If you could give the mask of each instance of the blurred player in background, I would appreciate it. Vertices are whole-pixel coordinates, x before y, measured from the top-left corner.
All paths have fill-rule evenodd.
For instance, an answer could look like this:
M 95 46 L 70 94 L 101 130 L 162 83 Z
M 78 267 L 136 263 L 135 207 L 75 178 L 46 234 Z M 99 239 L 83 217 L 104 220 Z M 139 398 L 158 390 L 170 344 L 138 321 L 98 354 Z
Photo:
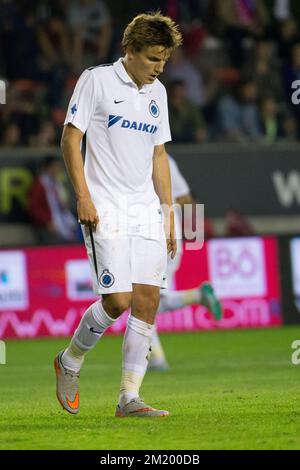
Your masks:
M 35 177 L 29 190 L 28 199 L 28 207 L 27 209 L 29 218 L 34 228 L 38 243 L 51 245 L 56 244 L 68 243 L 77 241 L 77 230 L 78 224 L 76 219 L 69 208 L 68 200 L 64 186 L 62 182 L 63 168 L 63 163 L 60 158 L 52 156 L 47 156 L 43 161 L 38 175 Z
M 200 304 L 208 308 L 216 320 L 222 319 L 222 308 L 220 303 L 216 297 L 213 288 L 209 282 L 202 283 L 198 288 L 179 291 L 174 291 L 170 290 L 174 281 L 174 276 L 180 265 L 183 250 L 182 243 L 182 239 L 179 235 L 182 229 L 180 224 L 181 220 L 180 214 L 175 209 L 175 232 L 177 236 L 177 250 L 175 258 L 168 260 L 167 269 L 167 281 L 168 289 L 161 289 L 161 296 L 158 309 L 158 313 L 170 311 L 194 304 Z M 185 205 L 194 203 L 188 184 L 179 169 L 174 159 L 169 154 L 169 161 L 171 176 L 173 201 L 180 206 L 182 211 Z M 149 369 L 164 371 L 169 368 L 158 334 L 155 327 L 152 336 L 151 355 L 149 363 Z
M 169 165 L 164 143 L 171 140 L 168 115 L 167 97 L 165 88 L 157 78 L 173 50 L 181 44 L 182 38 L 177 26 L 170 18 L 157 13 L 137 15 L 125 30 L 122 43 L 126 55 L 113 64 L 95 67 L 85 70 L 78 81 L 69 105 L 62 138 L 62 149 L 64 158 L 77 198 L 77 209 L 93 274 L 94 290 L 103 297 L 87 309 L 67 349 L 56 356 L 55 361 L 58 400 L 69 413 L 76 414 L 79 410 L 79 374 L 86 353 L 93 348 L 109 326 L 127 309 L 131 308 L 123 343 L 122 375 L 119 399 L 115 415 L 119 417 L 136 416 L 145 417 L 167 416 L 169 411 L 153 409 L 139 397 L 139 391 L 147 368 L 153 329 L 160 296 L 160 288 L 165 286 L 167 255 L 175 256 L 176 246 Z M 82 158 L 81 150 L 85 151 L 85 165 Z

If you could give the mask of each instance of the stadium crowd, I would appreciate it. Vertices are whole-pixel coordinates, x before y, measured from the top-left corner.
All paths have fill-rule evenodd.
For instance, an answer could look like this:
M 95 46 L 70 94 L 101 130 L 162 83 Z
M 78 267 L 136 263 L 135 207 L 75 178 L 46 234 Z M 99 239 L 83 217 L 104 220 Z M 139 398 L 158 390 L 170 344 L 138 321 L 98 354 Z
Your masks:
M 174 141 L 200 143 L 213 141 L 246 142 L 250 141 L 272 143 L 280 140 L 299 141 L 299 109 L 291 103 L 291 83 L 300 77 L 300 6 L 298 0 L 152 0 L 143 2 L 143 11 L 158 9 L 174 18 L 181 26 L 184 36 L 184 46 L 173 55 L 162 78 L 168 88 L 170 121 Z M 0 0 L 0 78 L 7 82 L 6 105 L 0 107 L 0 143 L 5 147 L 27 146 L 34 147 L 50 147 L 58 144 L 68 101 L 79 74 L 88 66 L 115 61 L 122 53 L 120 42 L 121 32 L 129 18 L 141 11 L 140 2 L 131 0 L 115 2 L 100 0 L 44 0 L 38 1 Z

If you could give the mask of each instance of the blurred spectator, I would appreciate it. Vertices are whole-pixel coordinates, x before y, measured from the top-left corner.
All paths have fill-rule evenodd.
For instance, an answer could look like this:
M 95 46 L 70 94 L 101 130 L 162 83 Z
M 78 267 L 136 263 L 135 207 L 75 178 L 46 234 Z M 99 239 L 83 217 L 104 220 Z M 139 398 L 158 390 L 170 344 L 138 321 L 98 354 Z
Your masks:
M 298 122 L 293 113 L 288 112 L 286 113 L 285 113 L 282 119 L 282 140 L 286 142 L 296 142 L 300 140 L 299 131 L 299 127 Z
M 72 39 L 73 61 L 74 70 L 80 73 L 86 65 L 95 65 L 95 63 L 102 63 L 107 60 L 110 50 L 112 34 L 111 19 L 110 13 L 106 5 L 103 0 L 72 0 L 69 7 L 68 14 L 68 22 L 71 28 Z M 84 63 L 86 59 L 88 64 Z
M 280 132 L 279 111 L 277 102 L 272 97 L 268 97 L 263 100 L 261 104 L 261 122 L 262 126 L 263 138 L 264 142 L 270 144 L 275 142 L 279 138 Z
M 245 57 L 243 40 L 247 38 L 261 38 L 265 37 L 267 30 L 267 26 L 269 22 L 269 14 L 264 4 L 263 0 L 215 0 L 218 18 L 221 30 L 224 36 L 227 40 L 230 46 L 230 53 L 233 65 L 237 67 L 242 66 L 245 60 Z
M 30 144 L 31 146 L 40 147 L 49 147 L 58 145 L 58 137 L 56 129 L 54 124 L 50 121 L 46 121 L 41 124 L 41 125 L 37 134 L 32 136 L 31 135 Z
M 204 105 L 205 99 L 205 92 L 201 75 L 200 71 L 195 67 L 189 59 L 187 59 L 184 53 L 184 49 L 181 47 L 176 49 L 171 56 L 166 68 L 166 74 L 168 81 L 180 80 L 185 82 L 186 85 L 187 97 L 196 104 L 200 106 Z
M 228 209 L 225 214 L 226 234 L 228 236 L 249 236 L 255 234 L 254 230 L 246 216 L 234 209 Z
M 265 0 L 266 4 L 272 6 L 273 14 L 276 20 L 280 22 L 285 21 L 292 18 L 300 18 L 300 5 L 299 0 Z
M 20 145 L 21 143 L 21 132 L 19 126 L 15 123 L 9 123 L 5 128 L 2 134 L 1 142 L 1 146 L 6 147 L 16 147 Z
M 28 11 L 25 6 L 18 2 L 8 1 L 1 5 L 2 14 L 0 32 L 0 41 L 2 45 L 2 50 L 5 66 L 5 74 L 8 79 L 28 78 L 32 78 L 36 77 L 39 66 L 39 49 L 36 34 L 36 20 L 34 14 L 29 7 Z
M 65 190 L 61 181 L 63 170 L 62 160 L 49 156 L 43 162 L 40 173 L 34 180 L 29 192 L 28 214 L 31 221 L 36 230 L 38 242 L 42 244 L 55 244 L 60 243 L 75 242 L 78 225 L 75 218 L 68 207 Z
M 291 53 L 292 49 L 295 44 L 300 42 L 300 37 L 299 26 L 295 18 L 290 18 L 280 23 L 276 31 L 276 41 L 278 45 L 278 54 L 281 59 L 285 61 L 291 61 Z
M 18 126 L 21 134 L 19 140 L 19 144 L 26 145 L 28 144 L 29 135 L 35 133 L 38 126 L 39 118 L 35 92 L 28 87 L 28 80 L 21 83 L 19 82 L 14 85 L 8 87 L 7 96 L 7 104 L 3 107 L 1 107 L 1 116 L 2 126 L 6 126 L 12 122 Z
M 169 118 L 173 141 L 182 143 L 187 142 L 201 143 L 205 141 L 207 137 L 206 123 L 201 112 L 197 106 L 187 98 L 187 89 L 184 81 L 177 80 L 170 83 L 168 88 L 169 90 Z
M 72 52 L 69 32 L 58 12 L 39 23 L 37 30 L 37 36 L 44 59 L 49 67 L 65 67 L 72 64 Z
M 246 77 L 251 77 L 256 82 L 258 97 L 258 99 L 263 99 L 267 93 L 273 96 L 277 99 L 282 99 L 283 93 L 283 87 L 281 69 L 280 65 L 274 56 L 274 45 L 269 41 L 264 40 L 262 41 L 257 41 L 255 45 L 253 57 L 248 62 L 245 66 L 242 74 Z
M 46 26 L 42 27 L 37 19 L 36 6 L 33 1 L 15 3 L 16 8 L 9 11 L 2 22 L 2 27 L 0 30 L 0 41 L 2 45 L 2 54 L 5 65 L 4 70 L 6 77 L 11 80 L 27 79 L 46 84 L 48 92 L 45 96 L 45 100 L 49 106 L 56 105 L 59 101 L 65 77 L 61 73 L 61 69 L 56 65 L 54 66 L 50 59 L 49 48 L 45 47 L 44 37 L 40 34 Z
M 273 8 L 274 16 L 277 20 L 282 21 L 289 19 L 291 16 L 291 9 L 290 0 L 274 0 L 274 6 Z
M 228 94 L 225 95 L 219 100 L 217 112 L 217 119 L 221 138 L 223 138 L 230 142 L 243 143 L 251 141 L 257 141 L 261 139 L 259 111 L 257 100 L 257 88 L 255 82 L 248 80 L 240 84 L 236 93 Z

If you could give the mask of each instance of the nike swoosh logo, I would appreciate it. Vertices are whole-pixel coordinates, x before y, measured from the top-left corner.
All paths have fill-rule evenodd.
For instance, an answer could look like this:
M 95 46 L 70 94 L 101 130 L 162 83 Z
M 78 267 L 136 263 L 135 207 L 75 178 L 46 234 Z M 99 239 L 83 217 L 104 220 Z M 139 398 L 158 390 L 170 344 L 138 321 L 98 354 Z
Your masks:
M 101 335 L 103 333 L 101 332 L 100 332 L 93 329 L 95 328 L 91 327 L 90 330 L 92 333 Z
M 79 396 L 78 392 L 77 392 L 74 400 L 72 401 L 67 400 L 67 403 L 70 408 L 74 410 L 78 408 L 79 402 Z
M 147 407 L 149 408 L 142 408 L 128 412 L 131 414 L 133 414 L 143 412 L 149 412 L 153 411 L 153 408 Z
M 117 104 L 124 102 L 126 100 L 116 100 L 115 98 L 114 103 Z

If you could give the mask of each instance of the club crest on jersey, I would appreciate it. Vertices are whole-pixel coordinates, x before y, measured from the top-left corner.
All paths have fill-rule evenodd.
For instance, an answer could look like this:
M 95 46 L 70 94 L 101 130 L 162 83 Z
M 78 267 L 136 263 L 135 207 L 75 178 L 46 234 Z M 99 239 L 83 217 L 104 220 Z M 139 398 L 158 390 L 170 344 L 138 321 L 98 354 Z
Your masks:
M 104 288 L 108 288 L 112 286 L 114 284 L 115 280 L 115 279 L 112 273 L 110 273 L 108 269 L 104 269 L 102 273 L 99 278 L 99 282 Z
M 152 100 L 149 105 L 149 110 L 151 115 L 155 118 L 157 118 L 159 116 L 160 112 L 159 108 L 155 101 L 153 100 Z

